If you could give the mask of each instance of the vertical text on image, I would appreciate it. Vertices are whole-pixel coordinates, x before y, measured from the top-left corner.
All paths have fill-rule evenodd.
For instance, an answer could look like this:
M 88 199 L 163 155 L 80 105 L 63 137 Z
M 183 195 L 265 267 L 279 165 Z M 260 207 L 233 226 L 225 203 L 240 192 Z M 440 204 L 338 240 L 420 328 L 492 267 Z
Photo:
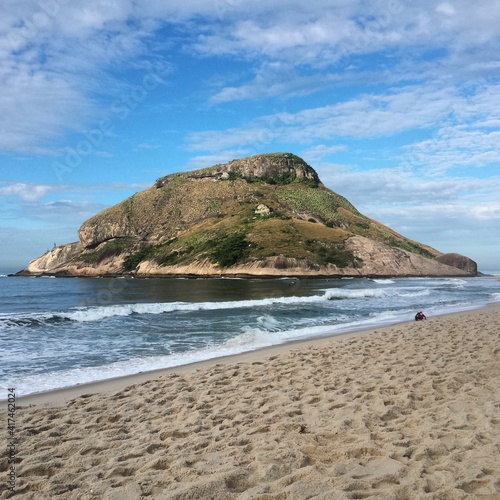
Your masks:
M 9 491 L 14 492 L 15 490 L 17 475 L 16 467 L 17 447 L 18 441 L 16 431 L 16 392 L 15 388 L 8 388 L 7 401 L 7 483 Z

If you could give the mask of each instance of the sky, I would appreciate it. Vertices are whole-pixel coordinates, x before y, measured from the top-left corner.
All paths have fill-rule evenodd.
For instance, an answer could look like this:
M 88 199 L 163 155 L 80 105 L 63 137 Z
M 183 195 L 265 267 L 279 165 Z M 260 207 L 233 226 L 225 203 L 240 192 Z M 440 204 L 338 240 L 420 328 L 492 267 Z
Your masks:
M 489 0 L 439 2 L 427 0 L 195 0 L 161 2 L 156 0 L 1 0 L 0 11 L 0 271 L 17 271 L 53 246 L 76 241 L 79 226 L 92 215 L 153 184 L 156 179 L 170 173 L 200 168 L 259 153 L 292 152 L 311 164 L 327 187 L 347 198 L 362 213 L 415 240 L 445 252 L 457 252 L 474 259 L 481 269 L 500 269 L 500 4 Z

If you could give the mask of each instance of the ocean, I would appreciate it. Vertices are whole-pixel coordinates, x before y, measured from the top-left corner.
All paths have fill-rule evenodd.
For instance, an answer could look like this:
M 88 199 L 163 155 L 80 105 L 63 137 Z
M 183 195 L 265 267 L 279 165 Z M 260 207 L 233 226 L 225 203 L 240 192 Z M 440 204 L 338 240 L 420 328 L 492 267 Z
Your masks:
M 7 388 L 14 387 L 19 396 L 163 368 L 176 366 L 293 341 L 332 335 L 411 320 L 417 311 L 423 310 L 427 317 L 481 307 L 500 300 L 500 280 L 488 277 L 470 278 L 318 279 L 213 279 L 53 278 L 15 277 L 0 273 L 0 399 L 6 399 Z

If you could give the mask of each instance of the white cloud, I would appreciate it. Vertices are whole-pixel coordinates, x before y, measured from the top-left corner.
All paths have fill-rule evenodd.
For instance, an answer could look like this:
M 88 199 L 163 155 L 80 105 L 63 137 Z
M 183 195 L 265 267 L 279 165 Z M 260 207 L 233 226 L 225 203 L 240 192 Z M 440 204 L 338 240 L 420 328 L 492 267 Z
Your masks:
M 319 144 L 304 150 L 299 155 L 306 160 L 309 164 L 313 165 L 317 165 L 323 163 L 324 159 L 333 155 L 340 152 L 345 152 L 349 149 L 344 145 L 338 145 L 328 146 L 324 144 Z
M 60 0 L 21 0 L 15 4 L 8 3 L 2 6 L 3 23 L 0 28 L 0 85 L 3 91 L 0 97 L 0 113 L 3 119 L 0 128 L 0 150 L 45 154 L 56 154 L 53 142 L 69 131 L 81 131 L 101 118 L 106 111 L 102 109 L 101 97 L 105 95 L 109 99 L 124 94 L 128 88 L 112 77 L 110 69 L 120 61 L 135 65 L 134 58 L 147 52 L 147 39 L 151 34 L 141 24 L 148 25 L 147 21 L 139 19 L 133 23 L 133 2 L 95 1 L 86 2 L 84 6 Z
M 50 193 L 60 189 L 50 185 L 45 185 L 17 182 L 19 183 L 11 183 L 6 186 L 0 186 L 0 196 L 16 196 L 24 201 L 33 202 L 38 201 Z
M 78 201 L 66 199 L 61 199 L 51 202 L 38 204 L 27 207 L 22 207 L 22 212 L 23 216 L 35 221 L 43 221 L 44 224 L 53 223 L 60 225 L 64 221 L 65 224 L 72 224 L 75 230 L 87 219 L 106 208 L 104 204 L 84 201 Z
M 300 95 L 313 92 L 339 80 L 336 63 L 343 60 L 343 70 L 353 63 L 359 79 L 359 64 L 350 56 L 374 54 L 391 49 L 391 54 L 377 69 L 378 75 L 395 81 L 424 74 L 444 79 L 452 72 L 464 72 L 469 65 L 474 65 L 476 79 L 492 65 L 499 47 L 497 28 L 500 17 L 500 7 L 483 0 L 475 3 L 473 10 L 465 0 L 435 4 L 429 0 L 411 6 L 392 0 L 381 0 L 371 3 L 315 0 L 305 5 L 297 0 L 266 2 L 239 0 L 189 0 L 180 3 L 143 0 L 69 2 L 60 0 L 21 0 L 3 5 L 3 26 L 0 30 L 0 83 L 4 91 L 0 99 L 0 108 L 5 126 L 0 131 L 0 149 L 47 154 L 52 142 L 69 130 L 81 130 L 96 120 L 103 111 L 97 94 L 123 93 L 124 89 L 111 75 L 110 68 L 123 61 L 131 67 L 141 64 L 140 58 L 155 58 L 151 47 L 166 47 L 176 41 L 155 39 L 158 29 L 166 24 L 177 23 L 182 37 L 183 51 L 190 47 L 207 56 L 222 54 L 246 58 L 254 63 L 254 78 L 237 86 L 224 86 L 213 93 L 212 103 L 221 103 L 264 96 Z M 385 134 L 395 128 L 393 110 L 369 108 L 374 102 L 360 103 L 370 110 L 369 119 L 356 123 L 365 127 L 365 137 L 374 126 Z M 414 116 L 415 126 L 420 126 L 425 117 L 409 104 L 412 114 L 403 109 L 397 119 L 402 128 L 412 126 L 410 115 Z M 427 64 L 417 67 L 425 50 L 442 50 L 438 65 Z M 348 123 L 341 129 L 332 117 L 331 123 L 321 123 L 324 133 L 351 133 Z M 305 72 L 296 71 L 297 66 L 308 68 Z M 332 68 L 326 74 L 321 68 Z
M 242 149 L 238 150 L 236 149 L 234 150 L 224 150 L 212 155 L 203 155 L 192 157 L 189 162 L 188 168 L 194 169 L 203 168 L 221 163 L 226 163 L 232 160 L 250 155 L 257 152 L 246 149 Z
M 498 150 L 500 135 L 498 128 L 500 121 L 500 112 L 498 105 L 500 94 L 500 86 L 482 84 L 475 93 L 466 97 L 457 96 L 449 101 L 449 107 L 452 112 L 451 117 L 446 121 L 432 138 L 408 145 L 403 159 L 406 165 L 423 168 L 437 172 L 443 172 L 458 167 L 480 167 L 490 164 L 500 164 L 500 154 Z
M 189 138 L 191 146 L 197 150 L 212 150 L 240 145 L 262 143 L 272 140 L 285 140 L 303 143 L 308 141 L 330 139 L 337 137 L 346 137 L 369 138 L 392 135 L 409 129 L 427 127 L 436 125 L 453 110 L 454 100 L 453 89 L 447 88 L 439 89 L 422 86 L 407 86 L 387 94 L 366 94 L 340 103 L 315 108 L 305 109 L 296 113 L 282 112 L 260 118 L 238 129 L 234 128 L 220 131 L 209 131 L 194 133 Z
M 423 176 L 417 172 L 400 168 L 389 168 L 366 171 L 361 171 L 346 167 L 340 169 L 334 164 L 324 163 L 315 167 L 323 182 L 335 191 L 347 197 L 355 204 L 360 204 L 374 211 L 388 208 L 392 210 L 400 206 L 402 211 L 412 213 L 413 209 L 420 210 L 425 207 L 451 207 L 450 213 L 465 214 L 471 215 L 478 206 L 485 206 L 485 200 L 493 200 L 495 193 L 500 192 L 500 176 L 491 177 L 484 179 L 464 176 L 449 178 L 430 175 Z M 499 206 L 500 202 L 494 201 L 489 204 L 490 208 Z M 490 213 L 493 217 L 497 209 L 491 209 Z
M 322 68 L 331 68 L 330 74 L 348 71 L 351 65 L 359 74 L 367 60 L 359 59 L 365 56 L 374 56 L 368 62 L 375 65 L 379 75 L 374 76 L 375 80 L 383 75 L 386 82 L 426 78 L 438 81 L 454 77 L 462 80 L 487 78 L 495 68 L 496 54 L 500 48 L 497 25 L 500 20 L 500 7 L 483 0 L 475 4 L 473 10 L 465 0 L 436 5 L 429 0 L 410 5 L 391 0 L 372 2 L 307 2 L 307 8 L 294 1 L 276 2 L 260 5 L 243 20 L 213 26 L 209 22 L 193 47 L 204 56 L 229 56 L 244 57 L 254 65 L 255 78 L 236 86 L 225 87 L 215 93 L 212 100 L 217 103 L 270 95 L 295 95 L 301 83 L 305 91 L 315 91 L 319 85 L 310 87 L 315 77 L 310 77 L 311 82 L 298 73 L 292 78 L 282 78 L 279 72 L 267 71 L 270 64 L 278 64 L 289 68 L 305 67 L 314 72 Z M 364 81 L 374 81 L 373 77 Z
M 48 149 L 46 145 L 48 141 L 58 136 L 61 132 L 74 127 L 76 123 L 85 122 L 88 117 L 88 110 L 94 106 L 79 90 L 56 74 L 44 73 L 33 74 L 33 70 L 26 66 L 19 66 L 15 74 L 8 74 L 4 69 L 0 71 L 0 85 L 9 91 L 0 94 L 0 113 L 2 117 L 0 128 L 0 150 L 36 153 L 47 153 Z
M 278 120 L 274 126 L 272 120 L 267 120 L 268 126 L 263 119 L 262 124 L 258 123 L 240 128 L 229 129 L 222 131 L 208 131 L 192 133 L 188 138 L 190 148 L 195 151 L 199 150 L 204 151 L 219 151 L 229 149 L 233 150 L 236 149 L 248 148 L 257 150 L 265 147 L 265 145 L 280 139 L 282 126 Z
M 264 63 L 257 71 L 254 80 L 246 84 L 238 86 L 225 87 L 216 94 L 211 97 L 211 102 L 215 104 L 240 100 L 253 99 L 257 97 L 269 96 L 289 96 L 311 91 L 311 89 L 324 87 L 331 79 L 328 77 L 302 77 L 298 76 L 290 65 L 277 62 Z
M 49 195 L 55 193 L 71 193 L 76 196 L 88 198 L 94 196 L 94 193 L 104 192 L 108 193 L 115 192 L 132 192 L 145 189 L 148 185 L 133 183 L 112 182 L 81 185 L 49 184 L 42 184 L 19 182 L 0 181 L 0 195 L 5 197 L 12 196 L 20 198 L 24 202 L 32 202 L 37 206 L 42 206 L 37 203 Z M 75 204 L 71 206 L 76 206 L 80 203 L 88 203 L 84 202 L 67 200 L 60 200 L 56 202 L 47 202 L 46 207 L 58 206 L 62 203 Z
M 456 10 L 453 6 L 453 5 L 447 2 L 444 2 L 439 4 L 436 8 L 436 12 L 443 14 L 446 16 L 452 16 L 456 14 Z
M 478 220 L 491 221 L 493 220 L 500 221 L 500 202 L 492 204 L 488 204 L 474 205 L 471 209 L 471 213 L 474 219 Z
M 273 18 L 273 24 L 252 19 L 241 21 L 229 27 L 229 31 L 210 35 L 200 35 L 196 47 L 201 53 L 214 55 L 244 53 L 251 57 L 256 56 L 288 60 L 292 49 L 297 52 L 298 59 L 309 64 L 314 57 L 316 65 L 321 52 L 327 47 L 334 48 L 343 40 L 355 37 L 360 30 L 352 20 L 334 16 L 328 13 L 320 18 L 309 21 L 303 19 L 299 24 L 296 19 L 290 20 L 286 18 Z M 342 51 L 338 50 L 330 54 L 329 62 L 343 55 Z M 303 49 L 315 47 L 308 51 Z

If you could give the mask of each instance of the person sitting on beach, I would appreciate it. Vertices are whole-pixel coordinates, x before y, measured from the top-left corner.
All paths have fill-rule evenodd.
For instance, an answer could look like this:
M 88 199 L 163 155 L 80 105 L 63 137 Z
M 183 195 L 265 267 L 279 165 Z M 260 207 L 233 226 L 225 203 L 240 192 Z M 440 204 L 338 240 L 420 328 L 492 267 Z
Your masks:
M 425 314 L 421 311 L 415 315 L 415 321 L 419 321 L 427 319 L 426 318 Z

